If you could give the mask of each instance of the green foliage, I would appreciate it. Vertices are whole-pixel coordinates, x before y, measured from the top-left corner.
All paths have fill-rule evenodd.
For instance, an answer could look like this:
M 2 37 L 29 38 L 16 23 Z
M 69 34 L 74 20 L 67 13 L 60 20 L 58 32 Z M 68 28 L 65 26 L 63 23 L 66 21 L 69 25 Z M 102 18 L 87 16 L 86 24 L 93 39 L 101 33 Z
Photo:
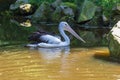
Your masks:
M 47 2 L 51 3 L 55 1 L 53 0 L 29 0 L 30 3 L 36 5 L 36 6 L 40 6 L 40 4 L 42 4 L 43 2 Z
M 98 6 L 102 6 L 102 7 L 104 11 L 103 13 L 109 17 L 112 16 L 110 14 L 114 5 L 117 3 L 120 3 L 120 0 L 87 0 L 93 2 Z M 78 6 L 79 8 L 80 6 L 83 2 L 84 1 L 86 0 L 74 0 L 73 2 L 77 4 Z M 72 1 L 73 0 L 71 0 L 71 1 Z
M 120 3 L 120 0 L 103 0 L 99 1 L 97 0 L 93 0 L 97 5 L 102 6 L 104 11 L 103 13 L 107 15 L 108 16 L 110 16 L 110 14 L 114 5 L 117 3 Z M 92 1 L 92 0 L 91 0 L 91 1 Z
M 110 16 L 110 13 L 112 8 L 116 3 L 120 3 L 120 0 L 89 0 L 87 1 L 92 1 L 93 2 L 98 6 L 102 6 L 104 10 L 104 12 L 103 13 L 108 16 Z M 73 8 L 77 7 L 71 3 L 73 3 L 77 4 L 79 8 L 81 4 L 82 6 L 82 3 L 86 0 L 61 0 L 66 3 L 63 4 L 66 4 Z M 29 2 L 38 6 L 44 2 L 48 2 L 51 3 L 55 1 L 56 0 L 29 0 Z
M 10 20 L 12 16 L 10 15 L 9 11 L 6 11 L 0 14 L 3 16 L 1 20 L 0 21 L 0 40 L 5 41 L 23 41 L 27 40 L 28 35 L 32 32 L 34 32 L 32 31 L 36 29 L 33 27 L 28 28 L 26 27 L 22 27 L 17 25 L 13 23 L 12 24 Z

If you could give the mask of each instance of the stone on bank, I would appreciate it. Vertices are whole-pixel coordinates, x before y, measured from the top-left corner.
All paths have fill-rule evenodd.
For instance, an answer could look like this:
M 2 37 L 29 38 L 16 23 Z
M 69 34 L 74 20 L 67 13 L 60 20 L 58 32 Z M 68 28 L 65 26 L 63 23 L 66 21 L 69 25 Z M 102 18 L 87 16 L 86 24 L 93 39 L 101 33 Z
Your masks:
M 109 34 L 109 44 L 110 56 L 116 59 L 120 60 L 120 21 L 118 21 L 118 23 L 114 25 L 114 26 L 111 30 Z

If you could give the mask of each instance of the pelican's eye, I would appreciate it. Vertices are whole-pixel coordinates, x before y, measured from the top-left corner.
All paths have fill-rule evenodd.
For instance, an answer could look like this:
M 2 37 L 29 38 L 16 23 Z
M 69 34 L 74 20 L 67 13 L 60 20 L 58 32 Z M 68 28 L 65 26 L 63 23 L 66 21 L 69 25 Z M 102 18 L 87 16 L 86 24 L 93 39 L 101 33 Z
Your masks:
M 64 25 L 67 26 L 67 24 Z

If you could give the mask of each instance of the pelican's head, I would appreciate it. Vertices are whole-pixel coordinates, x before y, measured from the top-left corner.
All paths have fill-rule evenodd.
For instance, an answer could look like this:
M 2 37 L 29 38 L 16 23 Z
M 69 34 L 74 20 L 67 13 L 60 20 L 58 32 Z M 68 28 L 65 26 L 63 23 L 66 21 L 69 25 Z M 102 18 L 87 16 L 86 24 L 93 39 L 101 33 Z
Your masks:
M 67 22 L 60 22 L 59 27 L 59 29 L 62 29 L 69 32 L 73 35 L 79 40 L 84 41 L 82 42 L 86 43 L 75 31 L 71 28 Z

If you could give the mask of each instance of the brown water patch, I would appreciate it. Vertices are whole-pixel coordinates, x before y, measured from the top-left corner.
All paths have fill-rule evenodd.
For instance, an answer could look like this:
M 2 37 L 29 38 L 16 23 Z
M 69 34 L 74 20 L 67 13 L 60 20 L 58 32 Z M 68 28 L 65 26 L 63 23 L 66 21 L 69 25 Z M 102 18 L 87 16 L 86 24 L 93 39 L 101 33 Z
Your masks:
M 105 61 L 99 58 L 99 59 L 95 57 L 96 55 L 99 56 L 105 56 L 107 60 L 108 56 L 109 58 L 109 53 L 108 48 L 104 47 L 104 48 L 66 48 L 45 49 L 41 48 L 37 49 L 30 48 L 32 49 L 12 49 L 8 50 L 4 49 L 5 50 L 0 50 L 0 80 L 120 80 L 120 68 L 118 63 L 114 63 L 109 61 Z

